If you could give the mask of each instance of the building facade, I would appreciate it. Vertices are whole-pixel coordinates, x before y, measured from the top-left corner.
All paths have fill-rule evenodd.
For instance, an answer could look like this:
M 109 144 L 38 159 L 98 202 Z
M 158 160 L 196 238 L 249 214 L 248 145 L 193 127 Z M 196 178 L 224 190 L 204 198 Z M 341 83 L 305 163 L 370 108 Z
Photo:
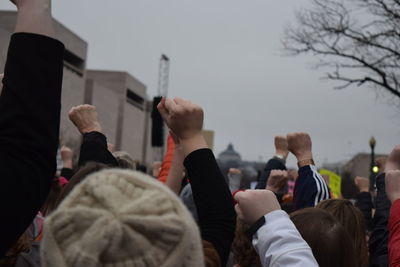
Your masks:
M 66 49 L 64 59 L 64 72 L 62 90 L 62 103 L 60 133 L 60 144 L 69 146 L 78 152 L 81 141 L 81 136 L 68 118 L 68 111 L 74 106 L 82 104 L 94 104 L 98 111 L 100 122 L 109 142 L 113 144 L 117 150 L 123 150 L 131 154 L 133 158 L 147 165 L 151 164 L 154 157 L 151 145 L 151 103 L 147 94 L 146 86 L 131 75 L 125 72 L 94 70 L 87 70 L 86 66 L 88 50 L 88 43 L 60 23 L 55 20 L 56 38 L 64 43 Z M 16 23 L 16 11 L 0 11 L 0 73 L 4 72 L 8 45 Z

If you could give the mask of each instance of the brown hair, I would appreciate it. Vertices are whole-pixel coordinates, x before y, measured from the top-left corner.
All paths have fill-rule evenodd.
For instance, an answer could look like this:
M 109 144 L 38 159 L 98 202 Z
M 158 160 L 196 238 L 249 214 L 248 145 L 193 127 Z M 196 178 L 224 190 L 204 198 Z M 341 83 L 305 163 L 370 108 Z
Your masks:
M 353 242 L 355 250 L 358 255 L 357 257 L 358 263 L 356 266 L 363 267 L 368 266 L 368 250 L 366 240 L 366 228 L 364 219 L 363 215 L 359 209 L 355 207 L 349 200 L 337 199 L 333 199 L 320 202 L 317 207 L 325 210 L 330 213 L 344 226 Z
M 58 199 L 61 193 L 62 189 L 62 188 L 59 182 L 59 178 L 58 177 L 54 177 L 51 186 L 50 191 L 47 198 L 40 211 L 44 215 L 42 216 L 46 216 L 48 215 L 56 208 L 58 203 Z
M 246 235 L 246 231 L 250 228 L 242 222 L 238 217 L 237 219 L 235 235 L 235 238 L 232 245 L 232 250 L 235 263 L 240 265 L 242 267 L 251 267 L 255 266 L 257 267 L 261 267 L 261 264 L 259 256 L 255 250 L 252 244 L 251 239 Z
M 5 267 L 14 267 L 17 262 L 19 254 L 23 252 L 27 252 L 30 250 L 32 241 L 29 230 L 26 230 L 21 236 L 9 250 L 3 257 L 0 257 L 0 266 Z
M 204 240 L 202 241 L 203 245 L 203 247 L 205 266 L 208 267 L 221 267 L 221 263 L 220 258 L 218 253 L 214 247 L 210 242 Z
M 303 238 L 311 248 L 314 256 L 320 267 L 356 266 L 356 255 L 353 244 L 349 235 L 346 230 L 339 221 L 334 218 L 330 213 L 319 208 L 307 208 L 295 212 L 290 215 L 290 217 Z
M 109 168 L 107 165 L 101 163 L 93 162 L 88 162 L 88 163 L 81 167 L 72 177 L 69 182 L 62 190 L 57 202 L 57 207 L 62 201 L 64 199 L 71 193 L 71 191 L 89 175 L 98 171 Z

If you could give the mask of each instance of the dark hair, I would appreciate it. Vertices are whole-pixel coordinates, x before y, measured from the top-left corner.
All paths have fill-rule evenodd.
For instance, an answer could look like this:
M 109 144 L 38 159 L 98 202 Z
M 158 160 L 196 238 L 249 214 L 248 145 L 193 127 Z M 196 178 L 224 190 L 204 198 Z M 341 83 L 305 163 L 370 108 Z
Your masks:
M 354 247 L 350 237 L 346 230 L 339 221 L 334 218 L 330 213 L 319 208 L 307 208 L 295 212 L 290 215 L 290 217 L 303 238 L 311 248 L 314 256 L 320 267 L 339 267 L 356 266 L 356 255 Z
M 365 221 L 363 215 L 360 210 L 353 205 L 349 200 L 337 199 L 331 199 L 320 202 L 317 207 L 322 209 L 330 213 L 344 226 L 353 242 L 355 250 L 358 255 L 357 257 L 358 263 L 356 266 L 363 267 L 368 266 L 368 249 L 366 239 L 366 230 Z
M 26 230 L 14 244 L 6 253 L 4 256 L 0 257 L 0 266 L 5 267 L 14 267 L 17 262 L 19 254 L 23 252 L 29 252 L 29 251 L 31 247 L 32 239 L 29 233 L 29 230 Z
M 66 198 L 76 186 L 80 183 L 89 175 L 98 171 L 109 168 L 110 167 L 106 165 L 101 163 L 93 162 L 88 162 L 77 171 L 72 177 L 69 182 L 62 190 L 57 202 L 57 207 L 62 201 L 62 200 Z
M 252 244 L 251 240 L 246 233 L 250 226 L 245 225 L 238 217 L 237 219 L 235 235 L 235 238 L 232 245 L 232 250 L 234 262 L 242 267 L 261 267 L 261 264 L 259 256 L 255 250 Z

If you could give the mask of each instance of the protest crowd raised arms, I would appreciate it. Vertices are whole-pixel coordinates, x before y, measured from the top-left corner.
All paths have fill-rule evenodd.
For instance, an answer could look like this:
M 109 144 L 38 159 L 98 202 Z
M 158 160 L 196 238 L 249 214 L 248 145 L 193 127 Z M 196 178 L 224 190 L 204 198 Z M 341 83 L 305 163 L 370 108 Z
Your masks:
M 267 141 L 276 149 L 267 153 L 270 158 L 264 162 L 255 180 L 248 181 L 245 168 L 233 163 L 232 158 L 237 157 L 231 144 L 225 154 L 231 161 L 228 167 L 222 165 L 213 152 L 213 134 L 204 130 L 204 119 L 211 115 L 193 99 L 156 97 L 151 116 L 155 124 L 153 140 L 162 153 L 161 161 L 154 160 L 151 166 L 139 161 L 129 152 L 120 150 L 120 144 L 109 144 L 106 127 L 101 119 L 106 116 L 104 107 L 88 104 L 76 105 L 63 114 L 62 97 L 64 59 L 68 53 L 63 43 L 57 37 L 51 11 L 52 0 L 11 0 L 17 9 L 15 30 L 10 39 L 4 71 L 0 99 L 0 200 L 1 210 L 0 267 L 93 267 L 97 266 L 154 267 L 296 267 L 304 266 L 339 267 L 400 266 L 400 145 L 394 146 L 386 158 L 371 163 L 374 177 L 352 177 L 352 185 L 357 191 L 351 199 L 345 197 L 345 178 L 334 169 L 320 168 L 313 147 L 318 145 L 309 133 L 294 130 Z M 79 146 L 69 146 L 59 141 L 61 118 L 68 118 L 71 127 L 80 137 Z M 160 73 L 166 70 L 169 58 L 163 54 Z M 140 101 L 140 96 L 129 90 L 127 96 L 133 101 Z M 294 156 L 297 166 L 288 166 L 288 155 Z M 139 149 L 143 150 L 148 144 L 144 143 Z

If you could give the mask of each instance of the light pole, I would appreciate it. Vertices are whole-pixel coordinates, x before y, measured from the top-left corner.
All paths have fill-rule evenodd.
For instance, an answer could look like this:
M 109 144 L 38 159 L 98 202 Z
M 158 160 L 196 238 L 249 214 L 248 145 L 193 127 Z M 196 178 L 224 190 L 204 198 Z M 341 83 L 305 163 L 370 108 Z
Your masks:
M 374 189 L 375 181 L 375 169 L 374 171 L 375 165 L 375 151 L 374 151 L 376 144 L 376 139 L 373 137 L 372 136 L 369 142 L 369 143 L 371 150 L 371 155 L 370 172 L 370 189 L 372 190 Z

